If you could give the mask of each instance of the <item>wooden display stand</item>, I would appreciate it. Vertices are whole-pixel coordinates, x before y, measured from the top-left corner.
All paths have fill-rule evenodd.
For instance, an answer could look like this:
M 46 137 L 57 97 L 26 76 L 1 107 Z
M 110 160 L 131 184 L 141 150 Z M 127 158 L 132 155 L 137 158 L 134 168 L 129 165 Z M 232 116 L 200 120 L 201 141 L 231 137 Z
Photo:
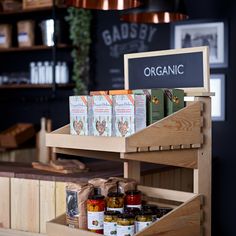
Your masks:
M 190 59 L 196 51 L 203 54 L 202 64 L 204 69 L 202 77 L 204 81 L 202 88 L 186 89 L 187 94 L 194 97 L 194 102 L 189 102 L 185 108 L 163 119 L 128 137 L 123 138 L 119 137 L 108 137 L 76 136 L 70 135 L 69 129 L 69 125 L 61 128 L 51 133 L 46 135 L 46 144 L 50 147 L 54 147 L 55 152 L 59 153 L 89 157 L 110 160 L 124 160 L 124 177 L 133 178 L 140 182 L 140 162 L 146 162 L 192 169 L 194 177 L 193 192 L 186 192 L 155 188 L 143 186 L 138 186 L 148 203 L 155 203 L 159 205 L 171 206 L 175 209 L 142 231 L 136 234 L 138 236 L 149 236 L 153 235 L 172 236 L 197 236 L 202 235 L 211 236 L 211 147 L 212 143 L 211 130 L 211 100 L 209 90 L 209 69 L 207 61 L 208 55 L 207 47 L 198 49 L 191 49 L 175 50 L 151 53 L 145 53 L 129 58 L 141 58 L 150 54 L 152 58 L 156 55 L 184 54 L 190 53 Z M 58 236 L 66 234 L 70 236 L 79 235 L 83 236 L 98 235 L 90 232 L 77 229 L 67 228 L 64 215 L 52 221 L 47 224 L 47 232 L 49 236 Z M 125 76 L 129 76 L 127 70 L 128 64 L 126 61 L 125 66 Z M 126 89 L 130 89 L 130 85 L 128 85 L 126 77 Z M 191 69 L 185 74 L 191 74 Z M 187 82 L 187 77 L 182 80 Z M 147 81 L 143 79 L 144 85 Z
M 160 205 L 163 205 L 161 199 L 172 201 L 170 205 L 176 209 L 137 235 L 155 235 L 159 233 L 162 235 L 199 235 L 204 230 L 208 236 L 210 235 L 211 226 L 211 132 L 210 101 L 210 97 L 195 97 L 195 102 L 189 103 L 185 108 L 142 130 L 126 138 L 111 137 L 74 136 L 69 134 L 69 126 L 66 126 L 47 135 L 46 142 L 49 147 L 54 147 L 56 152 L 65 154 L 83 156 L 111 160 L 120 158 L 125 160 L 124 165 L 124 177 L 135 178 L 138 182 L 140 179 L 140 161 L 181 167 L 194 169 L 194 191 L 193 193 L 139 186 L 139 188 L 144 194 L 147 199 Z M 57 235 L 52 233 L 51 226 L 55 225 L 55 221 L 48 224 L 48 232 L 50 236 Z M 75 229 L 78 235 L 96 235 L 91 233 Z M 204 220 L 202 218 L 204 211 Z

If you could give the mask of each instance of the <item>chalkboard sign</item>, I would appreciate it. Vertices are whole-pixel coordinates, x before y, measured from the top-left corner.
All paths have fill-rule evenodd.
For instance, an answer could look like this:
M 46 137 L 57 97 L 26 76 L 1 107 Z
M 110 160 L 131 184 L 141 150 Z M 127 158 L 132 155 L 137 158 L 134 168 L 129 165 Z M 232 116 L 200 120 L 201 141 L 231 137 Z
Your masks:
M 128 54 L 125 55 L 125 87 L 126 89 L 171 88 L 183 88 L 187 93 L 196 92 L 209 92 L 209 72 L 208 51 L 208 47 L 198 47 L 196 48 L 192 48 L 151 52 Z

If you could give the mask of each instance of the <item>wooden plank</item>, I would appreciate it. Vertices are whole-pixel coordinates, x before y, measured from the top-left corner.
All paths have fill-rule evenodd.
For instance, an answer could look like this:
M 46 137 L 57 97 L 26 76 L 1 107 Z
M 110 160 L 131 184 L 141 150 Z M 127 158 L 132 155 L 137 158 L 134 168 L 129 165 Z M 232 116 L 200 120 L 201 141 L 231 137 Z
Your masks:
M 30 180 L 24 179 L 12 178 L 11 181 L 11 228 L 13 229 L 26 231 L 38 233 L 39 231 L 39 180 Z
M 149 197 L 157 198 L 174 201 L 183 202 L 187 201 L 195 196 L 196 196 L 196 194 L 187 192 L 178 191 L 165 189 L 148 187 L 139 185 L 138 188 L 143 194 Z
M 201 148 L 201 149 L 198 150 L 198 193 L 202 194 L 204 197 L 204 204 L 203 208 L 204 216 L 204 221 L 203 226 L 205 230 L 205 235 L 207 236 L 211 236 L 211 202 L 212 192 L 211 188 L 212 184 L 212 149 L 211 150 L 212 144 L 212 136 L 211 129 L 212 131 L 211 112 L 211 99 L 210 97 L 202 98 L 204 97 L 194 98 L 198 101 L 201 101 L 204 105 L 204 110 L 203 115 L 205 123 L 204 124 L 203 135 L 204 133 L 204 143 Z M 194 190 L 197 190 L 196 186 Z
M 0 228 L 0 236 L 45 236 L 45 234 L 34 233 L 30 232 L 21 231 L 10 229 L 6 229 Z
M 10 178 L 2 177 L 0 177 L 0 187 L 1 191 L 0 204 L 0 223 L 1 227 L 6 228 L 10 228 Z
M 190 105 L 175 113 L 159 121 L 136 133 L 126 138 L 127 140 L 127 148 L 136 148 L 158 146 L 170 146 L 192 144 L 196 144 L 201 143 L 202 139 L 201 126 L 201 102 L 196 102 Z
M 128 161 L 124 162 L 124 178 L 131 178 L 136 180 L 138 184 L 139 182 L 140 184 L 141 179 L 140 175 L 141 177 L 140 162 L 138 161 Z
M 68 148 L 71 149 L 79 149 L 97 151 L 118 152 L 125 152 L 126 150 L 126 138 L 118 137 L 108 137 L 88 136 L 70 135 L 69 129 L 69 125 L 67 125 L 57 130 L 56 130 L 49 134 L 46 134 L 46 145 L 50 147 Z
M 161 151 L 153 152 L 133 153 L 125 153 L 121 154 L 121 158 L 128 160 L 133 160 L 152 163 L 159 164 L 175 166 L 189 168 L 197 168 L 197 162 L 198 154 L 197 149 L 186 149 L 182 150 L 177 150 Z
M 66 211 L 66 192 L 65 187 L 66 189 L 66 183 L 64 182 L 56 182 L 56 217 L 57 217 L 65 213 Z
M 195 193 L 199 193 L 199 183 L 198 179 L 199 173 L 198 169 L 195 169 L 193 173 L 193 192 Z
M 40 233 L 46 233 L 46 222 L 55 218 L 56 214 L 56 197 L 55 190 L 56 192 L 55 185 L 56 185 L 54 181 L 40 181 Z
M 75 149 L 59 148 L 55 148 L 54 152 L 55 151 L 57 153 L 69 155 L 78 156 L 86 157 L 88 158 L 92 158 L 104 160 L 117 161 L 122 162 L 124 161 L 120 159 L 120 153 L 111 152 L 93 151 L 89 150 L 91 151 L 85 150 Z
M 168 236 L 199 236 L 200 234 L 200 210 L 201 200 L 200 196 L 195 196 L 195 197 L 191 199 L 187 202 L 178 207 L 163 217 L 157 222 L 154 223 L 144 230 L 136 234 L 138 236 L 151 236 L 155 235 Z

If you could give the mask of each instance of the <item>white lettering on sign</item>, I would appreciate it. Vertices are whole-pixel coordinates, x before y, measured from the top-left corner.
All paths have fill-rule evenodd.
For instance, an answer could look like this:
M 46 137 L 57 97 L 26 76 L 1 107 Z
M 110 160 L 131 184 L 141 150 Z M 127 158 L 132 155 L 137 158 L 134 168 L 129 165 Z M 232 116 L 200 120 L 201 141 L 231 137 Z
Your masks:
M 144 70 L 144 76 L 147 77 L 163 76 L 176 75 L 183 75 L 184 73 L 184 65 L 182 64 L 179 65 L 165 66 L 150 67 L 146 67 Z
M 145 24 L 142 24 L 138 25 L 134 23 L 131 24 L 125 23 L 122 24 L 118 26 L 114 25 L 111 30 L 105 29 L 102 33 L 103 40 L 106 46 L 110 46 L 115 43 L 125 40 L 129 39 L 133 39 L 146 40 L 147 42 L 151 42 L 155 33 L 156 33 L 157 29 L 152 26 L 149 26 Z

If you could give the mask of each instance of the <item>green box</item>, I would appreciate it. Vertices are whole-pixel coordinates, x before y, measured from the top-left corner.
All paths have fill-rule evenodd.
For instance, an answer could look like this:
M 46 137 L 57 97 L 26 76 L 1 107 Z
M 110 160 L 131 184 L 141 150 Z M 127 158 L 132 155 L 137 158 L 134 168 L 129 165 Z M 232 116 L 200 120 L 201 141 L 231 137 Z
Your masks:
M 164 117 L 164 93 L 163 89 L 143 89 L 141 90 L 133 90 L 133 93 L 136 94 L 145 94 L 147 98 L 147 125 L 148 125 L 152 124 L 161 119 Z
M 167 116 L 174 113 L 183 108 L 184 108 L 184 91 L 180 89 L 166 89 L 164 90 L 165 104 L 165 116 Z

